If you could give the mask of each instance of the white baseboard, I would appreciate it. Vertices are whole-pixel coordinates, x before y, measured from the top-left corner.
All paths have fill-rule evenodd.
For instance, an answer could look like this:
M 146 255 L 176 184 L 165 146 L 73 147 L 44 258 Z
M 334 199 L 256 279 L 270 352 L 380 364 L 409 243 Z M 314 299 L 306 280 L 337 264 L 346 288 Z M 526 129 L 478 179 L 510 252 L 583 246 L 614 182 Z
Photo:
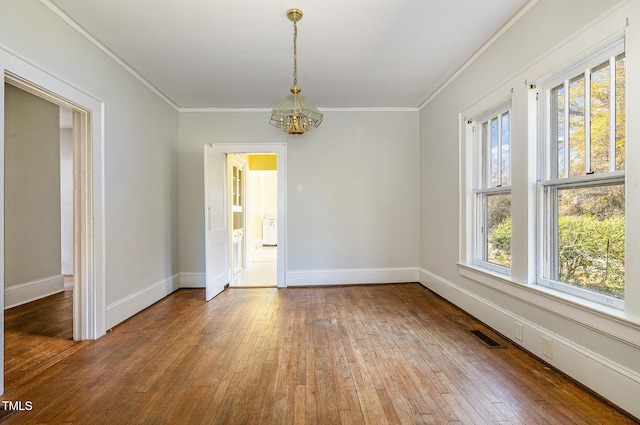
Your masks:
M 5 309 L 17 306 L 64 291 L 64 275 L 57 275 L 46 278 L 10 286 L 5 288 Z
M 180 288 L 205 288 L 205 273 L 193 272 L 180 272 L 179 274 L 180 284 Z
M 176 274 L 128 296 L 107 306 L 106 311 L 106 329 L 109 329 L 141 311 L 180 288 L 179 287 L 179 276 Z
M 341 285 L 346 284 L 396 283 L 413 282 L 418 282 L 418 268 L 410 267 L 405 267 L 401 268 L 359 269 L 345 269 L 311 270 L 287 271 L 287 275 L 286 282 L 288 287 L 295 286 Z
M 290 271 L 286 272 L 287 278 L 287 286 L 307 286 L 330 285 L 357 284 L 386 283 L 418 282 L 418 268 L 406 268 L 370 269 L 341 269 L 319 270 Z M 180 288 L 205 288 L 205 274 L 196 272 L 182 272 L 179 274 L 180 282 Z
M 614 362 L 598 353 L 577 344 L 539 325 L 474 294 L 437 275 L 421 269 L 419 283 L 461 308 L 515 343 L 628 412 L 636 417 L 640 417 L 640 406 L 637 401 L 637 396 L 640 392 L 640 371 L 631 370 Z M 522 339 L 516 339 L 514 334 L 516 323 L 522 324 Z M 544 353 L 545 339 L 551 342 L 551 357 Z

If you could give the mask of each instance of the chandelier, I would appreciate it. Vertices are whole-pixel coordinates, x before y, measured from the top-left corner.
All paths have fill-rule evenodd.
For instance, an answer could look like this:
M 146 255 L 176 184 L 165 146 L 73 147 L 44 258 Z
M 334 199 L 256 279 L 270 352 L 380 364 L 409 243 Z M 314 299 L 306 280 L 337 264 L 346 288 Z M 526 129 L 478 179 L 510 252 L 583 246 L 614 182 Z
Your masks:
M 322 113 L 303 96 L 300 95 L 301 90 L 297 83 L 297 22 L 302 18 L 303 14 L 301 10 L 297 9 L 289 9 L 287 12 L 288 19 L 292 21 L 294 26 L 293 51 L 294 66 L 293 69 L 293 85 L 290 90 L 291 94 L 286 96 L 277 106 L 272 109 L 271 114 L 270 124 L 281 129 L 289 134 L 298 135 L 303 134 L 314 127 L 318 127 L 323 119 Z

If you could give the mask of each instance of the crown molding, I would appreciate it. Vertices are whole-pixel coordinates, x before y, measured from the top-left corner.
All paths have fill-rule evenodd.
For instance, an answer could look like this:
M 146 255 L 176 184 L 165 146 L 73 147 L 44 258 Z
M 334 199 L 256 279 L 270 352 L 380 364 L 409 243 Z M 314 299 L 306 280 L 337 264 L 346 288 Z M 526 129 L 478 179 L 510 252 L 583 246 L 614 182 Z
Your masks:
M 180 107 L 176 104 L 136 71 L 122 60 L 118 56 L 85 30 L 59 8 L 49 0 L 38 0 L 54 13 L 128 72 L 173 108 L 180 112 L 191 113 L 214 112 L 218 113 L 225 112 L 269 112 L 271 108 L 218 108 L 198 107 L 194 108 Z M 332 112 L 411 112 L 420 111 L 453 82 L 509 29 L 529 11 L 540 0 L 531 0 L 513 17 L 486 43 L 422 103 L 417 107 L 361 107 L 317 108 L 321 111 Z
M 418 112 L 420 108 L 414 107 L 351 107 L 335 108 L 331 107 L 329 108 L 318 108 L 319 111 L 324 112 Z M 272 108 L 210 108 L 204 107 L 190 108 L 178 108 L 179 112 L 184 113 L 227 113 L 250 112 L 254 112 L 267 113 L 271 112 Z
M 439 87 L 420 105 L 418 109 L 421 110 L 426 106 L 452 83 L 488 49 L 508 30 L 525 15 L 534 6 L 540 1 L 538 0 L 531 0 L 515 15 L 495 34 L 477 51 L 453 74 Z
M 180 110 L 178 106 L 146 79 L 131 67 L 123 61 L 114 53 L 80 26 L 71 18 L 49 0 L 39 0 L 43 5 L 49 9 L 66 23 L 99 49 L 154 93 L 169 105 L 176 110 Z
M 321 111 L 326 112 L 418 112 L 420 108 L 414 107 L 329 107 L 327 108 L 317 108 Z

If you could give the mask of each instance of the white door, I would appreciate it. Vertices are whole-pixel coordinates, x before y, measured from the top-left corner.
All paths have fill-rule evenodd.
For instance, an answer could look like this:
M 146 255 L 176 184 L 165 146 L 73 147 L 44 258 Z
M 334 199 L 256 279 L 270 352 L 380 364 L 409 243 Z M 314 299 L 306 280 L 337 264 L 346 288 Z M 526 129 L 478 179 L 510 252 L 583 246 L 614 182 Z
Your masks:
M 229 281 L 229 274 L 228 243 L 229 233 L 227 213 L 226 186 L 226 154 L 214 150 L 212 146 L 205 145 L 204 149 L 205 201 L 205 274 L 206 300 L 208 301 L 224 290 L 225 286 Z

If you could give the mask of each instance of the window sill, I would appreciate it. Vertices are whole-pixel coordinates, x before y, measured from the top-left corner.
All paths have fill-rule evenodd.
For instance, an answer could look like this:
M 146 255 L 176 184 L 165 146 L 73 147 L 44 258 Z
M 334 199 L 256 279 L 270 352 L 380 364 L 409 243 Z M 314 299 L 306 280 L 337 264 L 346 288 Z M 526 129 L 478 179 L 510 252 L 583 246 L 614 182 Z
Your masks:
M 501 274 L 473 265 L 457 263 L 460 275 L 521 301 L 552 314 L 578 323 L 588 328 L 608 336 L 612 336 L 640 348 L 640 321 L 626 315 L 624 311 L 535 284 L 528 284 L 516 282 L 509 276 Z

